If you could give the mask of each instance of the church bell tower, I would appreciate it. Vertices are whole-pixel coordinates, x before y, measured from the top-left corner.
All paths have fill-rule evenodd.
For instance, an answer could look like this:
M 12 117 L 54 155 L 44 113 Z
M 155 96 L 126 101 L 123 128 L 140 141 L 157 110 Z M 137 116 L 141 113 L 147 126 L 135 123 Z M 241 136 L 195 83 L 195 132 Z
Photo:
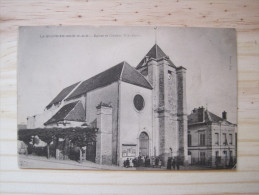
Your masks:
M 176 67 L 170 59 L 156 43 L 141 61 L 136 68 L 141 74 L 143 74 L 153 87 L 153 144 L 154 156 L 159 156 L 162 160 L 163 165 L 166 165 L 168 157 L 179 157 L 183 163 L 187 163 L 187 121 L 186 98 L 186 79 L 185 74 L 187 70 L 183 67 Z

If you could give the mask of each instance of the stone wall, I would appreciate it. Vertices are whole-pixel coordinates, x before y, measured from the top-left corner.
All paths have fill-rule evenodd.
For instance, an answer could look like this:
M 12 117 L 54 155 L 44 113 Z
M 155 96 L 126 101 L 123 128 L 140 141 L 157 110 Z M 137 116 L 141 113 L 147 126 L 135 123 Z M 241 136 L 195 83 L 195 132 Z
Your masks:
M 99 105 L 101 106 L 97 108 L 97 126 L 98 130 L 96 144 L 96 163 L 100 164 L 111 165 L 112 163 L 112 107 L 110 107 Z
M 96 106 L 101 102 L 112 105 L 112 160 L 113 164 L 117 165 L 118 147 L 118 112 L 119 92 L 119 86 L 118 81 L 107 86 L 100 88 L 94 90 L 87 93 L 86 98 L 86 121 L 90 124 L 95 124 L 96 122 L 97 117 L 96 110 Z
M 188 129 L 191 135 L 192 139 L 192 145 L 188 147 L 189 152 L 191 152 L 192 159 L 198 159 L 200 158 L 199 153 L 205 150 L 206 154 L 206 164 L 211 166 L 214 167 L 216 166 L 216 152 L 218 152 L 218 156 L 222 158 L 222 160 L 225 156 L 224 151 L 226 152 L 226 157 L 228 161 L 230 157 L 230 152 L 232 152 L 232 156 L 234 160 L 236 158 L 235 145 L 236 147 L 235 138 L 235 133 L 236 127 L 235 125 L 231 125 L 224 122 L 222 123 L 213 123 L 210 125 L 202 123 L 200 124 L 193 125 L 189 125 Z M 205 146 L 200 146 L 199 143 L 199 132 L 201 132 L 202 131 L 206 132 L 205 133 Z M 223 141 L 223 134 L 226 134 L 228 144 L 224 144 Z M 229 139 L 231 133 L 232 135 L 232 144 L 230 144 L 230 140 Z M 217 141 L 217 135 L 215 134 L 219 134 L 218 139 Z M 224 163 L 223 160 L 222 163 Z
M 123 160 L 122 151 L 123 145 L 134 145 L 136 149 L 136 158 L 139 154 L 139 137 L 142 132 L 144 132 L 148 135 L 149 139 L 149 156 L 154 156 L 154 145 L 153 141 L 154 139 L 153 134 L 152 115 L 153 117 L 152 100 L 152 90 L 141 87 L 124 82 L 121 82 L 120 87 L 120 94 L 119 117 L 119 151 L 120 165 L 123 165 Z M 137 95 L 141 95 L 144 100 L 144 106 L 142 110 L 137 110 L 134 105 L 134 97 Z M 132 155 L 128 158 L 134 158 Z
M 150 60 L 148 63 L 148 80 L 151 84 L 153 88 L 152 93 L 152 107 L 153 111 L 152 115 L 153 129 L 153 137 L 154 151 L 154 155 L 159 155 L 160 147 L 159 134 L 160 136 L 159 128 L 160 130 L 159 123 L 159 117 L 157 112 L 156 111 L 158 108 L 159 100 L 158 102 L 159 96 L 159 77 L 158 72 L 159 74 L 158 67 L 159 69 L 158 64 L 155 60 Z
M 188 137 L 187 128 L 188 128 L 187 123 L 188 119 L 187 118 L 187 114 L 186 95 L 186 69 L 182 67 L 178 67 L 176 73 L 177 71 L 177 92 L 178 96 L 177 103 L 177 113 L 179 124 L 179 154 L 182 160 L 187 164 L 188 158 L 187 138 Z
M 162 59 L 158 61 L 159 79 L 159 85 L 158 106 L 159 106 L 157 110 L 159 119 L 159 139 L 160 145 L 159 143 L 160 148 L 159 153 L 162 159 L 162 164 L 166 166 L 167 158 L 173 156 L 177 156 L 179 152 L 179 130 L 177 116 L 178 98 L 177 81 L 177 77 L 175 69 L 168 64 L 167 60 Z
M 165 165 L 169 156 L 174 156 L 181 155 L 183 160 L 188 160 L 187 139 L 187 123 L 186 100 L 186 94 L 185 69 L 183 68 L 176 69 L 170 65 L 166 58 L 163 58 L 158 60 L 151 59 L 148 63 L 148 81 L 152 84 L 153 88 L 153 116 L 154 138 L 154 145 L 156 149 L 155 153 L 161 157 L 163 165 Z
M 40 128 L 44 128 L 44 126 L 45 128 L 44 123 L 47 121 L 59 110 L 58 109 L 54 110 L 45 110 L 43 113 L 32 116 L 27 117 L 27 128 L 29 129 Z

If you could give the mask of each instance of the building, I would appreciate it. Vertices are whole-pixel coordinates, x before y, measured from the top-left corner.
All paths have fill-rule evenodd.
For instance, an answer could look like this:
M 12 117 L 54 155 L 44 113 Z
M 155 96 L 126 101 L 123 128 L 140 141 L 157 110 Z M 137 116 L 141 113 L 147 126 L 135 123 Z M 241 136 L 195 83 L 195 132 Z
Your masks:
M 27 127 L 27 125 L 23 123 L 19 124 L 17 126 L 18 129 L 26 129 Z
M 103 164 L 111 164 L 122 165 L 125 158 L 133 158 L 140 155 L 151 156 L 158 156 L 162 159 L 162 163 L 165 165 L 167 158 L 171 156 L 179 156 L 183 162 L 187 162 L 187 123 L 186 100 L 186 80 L 185 76 L 186 70 L 184 67 L 176 67 L 170 59 L 161 49 L 156 43 L 135 68 L 131 66 L 126 62 L 122 62 L 99 74 L 84 81 L 76 83 L 64 89 L 46 106 L 45 110 L 41 115 L 37 115 L 27 118 L 28 128 L 75 127 L 86 125 L 95 126 L 99 129 L 97 137 L 96 150 L 96 162 Z
M 227 119 L 227 115 L 226 111 L 222 112 L 222 118 L 210 112 L 206 109 L 202 107 L 194 109 L 190 115 L 188 115 L 188 153 L 191 157 L 191 164 L 199 164 L 214 167 L 224 167 L 233 166 L 236 160 L 236 153 L 237 155 L 236 146 L 236 125 L 231 123 Z

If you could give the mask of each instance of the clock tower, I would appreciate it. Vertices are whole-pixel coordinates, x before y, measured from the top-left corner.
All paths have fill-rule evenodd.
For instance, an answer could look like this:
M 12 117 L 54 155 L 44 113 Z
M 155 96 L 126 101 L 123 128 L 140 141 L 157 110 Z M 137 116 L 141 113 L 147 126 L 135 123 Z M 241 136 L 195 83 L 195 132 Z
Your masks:
M 183 67 L 176 67 L 170 59 L 156 43 L 141 61 L 136 68 L 149 81 L 153 88 L 152 96 L 153 102 L 153 148 L 155 156 L 159 156 L 162 160 L 162 164 L 166 165 L 168 157 L 174 157 L 178 156 L 185 164 L 187 161 L 187 121 L 186 98 L 186 69 Z

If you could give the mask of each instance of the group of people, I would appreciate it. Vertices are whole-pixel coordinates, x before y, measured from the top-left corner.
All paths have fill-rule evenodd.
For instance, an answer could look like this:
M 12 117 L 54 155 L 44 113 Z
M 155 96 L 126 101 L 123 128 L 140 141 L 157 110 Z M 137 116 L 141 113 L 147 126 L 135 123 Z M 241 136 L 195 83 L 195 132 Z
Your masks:
M 124 167 L 128 168 L 129 167 L 153 167 L 153 168 L 157 167 L 161 168 L 162 162 L 160 158 L 158 157 L 151 157 L 151 158 L 148 156 L 137 156 L 139 157 L 131 158 L 127 158 L 124 162 Z
M 177 169 L 178 171 L 180 168 L 180 161 L 178 157 L 168 157 L 167 165 L 167 169 L 170 170 L 173 168 L 173 170 Z

